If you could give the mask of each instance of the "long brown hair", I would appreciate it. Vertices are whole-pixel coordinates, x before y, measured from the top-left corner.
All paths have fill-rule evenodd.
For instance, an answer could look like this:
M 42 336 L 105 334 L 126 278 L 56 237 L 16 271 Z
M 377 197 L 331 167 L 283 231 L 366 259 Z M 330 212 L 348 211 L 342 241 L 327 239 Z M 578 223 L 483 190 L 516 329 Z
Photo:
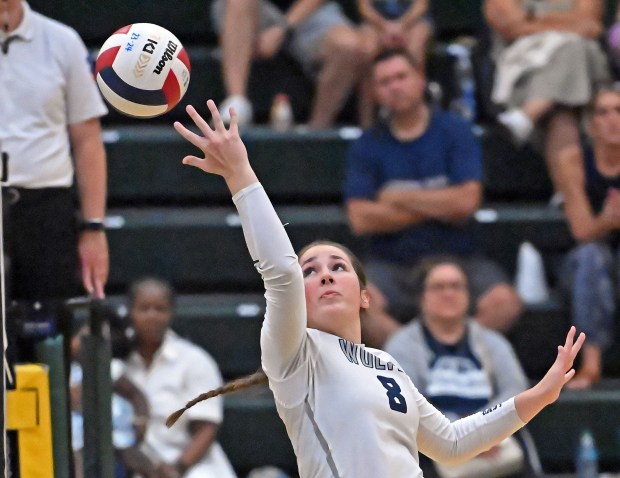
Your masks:
M 220 395 L 244 389 L 256 385 L 268 383 L 268 378 L 263 369 L 260 368 L 252 374 L 232 380 L 217 388 L 202 394 L 189 401 L 184 407 L 176 411 L 169 416 L 166 421 L 166 426 L 171 427 L 181 416 L 185 411 L 200 402 Z M 347 247 L 337 242 L 326 240 L 316 240 L 304 247 L 298 252 L 298 257 L 302 257 L 308 250 L 314 247 L 323 245 L 332 246 L 342 250 L 349 259 L 356 274 L 359 280 L 361 290 L 366 289 L 367 280 L 366 275 L 361 262 L 353 252 Z

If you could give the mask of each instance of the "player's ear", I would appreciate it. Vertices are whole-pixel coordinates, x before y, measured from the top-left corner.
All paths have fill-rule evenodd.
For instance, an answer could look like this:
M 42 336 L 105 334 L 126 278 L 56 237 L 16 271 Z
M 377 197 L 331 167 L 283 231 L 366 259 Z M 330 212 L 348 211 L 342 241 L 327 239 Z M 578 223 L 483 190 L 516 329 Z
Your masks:
M 370 305 L 370 295 L 366 289 L 362 289 L 361 292 L 361 308 L 364 309 L 368 309 Z

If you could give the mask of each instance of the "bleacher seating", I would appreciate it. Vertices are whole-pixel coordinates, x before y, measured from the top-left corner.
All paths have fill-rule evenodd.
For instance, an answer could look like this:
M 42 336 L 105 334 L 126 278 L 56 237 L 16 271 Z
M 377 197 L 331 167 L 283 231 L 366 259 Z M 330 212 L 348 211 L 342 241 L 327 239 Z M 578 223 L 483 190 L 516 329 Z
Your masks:
M 106 144 L 109 156 L 110 182 L 109 238 L 112 255 L 110 290 L 119 294 L 130 280 L 140 275 L 156 272 L 172 280 L 182 293 L 174 329 L 208 349 L 219 362 L 226 377 L 231 378 L 254 371 L 260 365 L 258 343 L 264 302 L 260 280 L 247 255 L 237 216 L 221 179 L 200 174 L 180 164 L 182 156 L 193 151 L 170 127 L 119 126 L 106 129 Z M 331 238 L 349 245 L 357 252 L 363 252 L 364 242 L 350 234 L 340 202 L 340 187 L 344 171 L 344 151 L 355 131 L 348 129 L 317 133 L 283 134 L 257 128 L 243 133 L 253 162 L 297 248 L 318 237 Z M 562 213 L 540 202 L 505 200 L 486 203 L 476 216 L 476 229 L 486 251 L 513 274 L 519 244 L 525 240 L 532 242 L 545 255 L 550 282 L 554 283 L 557 262 L 572 243 Z M 288 443 L 283 438 L 277 447 L 271 442 L 283 432 L 270 399 L 251 397 L 227 399 L 226 418 L 222 438 L 240 469 L 274 460 L 286 469 L 293 462 Z M 554 343 L 561 343 L 568 320 L 565 306 L 557 299 L 547 303 L 528 307 L 522 319 L 509 336 L 530 378 L 540 378 L 555 358 Z M 538 184 L 528 183 L 532 178 L 522 174 L 504 183 L 502 194 L 541 190 L 548 179 L 542 174 Z M 243 436 L 259 436 L 273 425 L 276 429 L 267 441 L 253 447 L 235 437 L 235 428 L 245 423 Z M 483 132 L 485 152 L 488 156 L 505 147 Z M 523 169 L 517 153 L 512 152 L 512 161 L 503 171 Z M 543 455 L 556 468 L 571 466 L 567 452 L 561 463 L 552 463 L 553 456 Z M 489 172 L 488 167 L 485 182 L 499 176 L 500 170 Z M 522 159 L 525 163 L 535 161 L 531 155 Z M 538 442 L 544 435 L 539 431 L 534 434 Z
M 109 161 L 109 238 L 111 254 L 110 301 L 120 303 L 128 282 L 146 274 L 158 274 L 172 281 L 180 293 L 173 329 L 207 349 L 217 360 L 226 379 L 253 372 L 260 364 L 259 336 L 264 304 L 261 283 L 246 250 L 238 220 L 223 181 L 180 165 L 182 156 L 196 152 L 170 127 L 173 120 L 187 121 L 183 106 L 193 104 L 202 110 L 207 97 L 219 102 L 225 96 L 221 78 L 216 36 L 212 30 L 208 0 L 187 0 L 181 3 L 155 2 L 28 0 L 33 8 L 77 28 L 94 55 L 111 32 L 132 22 L 152 22 L 168 28 L 178 36 L 188 50 L 192 65 L 192 80 L 183 102 L 168 114 L 149 121 L 131 120 L 113 111 L 104 119 L 106 148 Z M 254 165 L 296 247 L 320 237 L 347 243 L 356 253 L 364 252 L 364 241 L 350 233 L 341 204 L 340 189 L 344 173 L 344 155 L 349 141 L 358 133 L 352 128 L 302 133 L 275 133 L 263 127 L 244 131 L 244 138 Z M 531 148 L 517 150 L 488 127 L 479 128 L 485 156 L 484 169 L 485 205 L 476 217 L 476 228 L 485 250 L 513 275 L 518 245 L 528 239 L 544 254 L 549 281 L 554 284 L 562 255 L 572 243 L 561 212 L 546 206 L 552 190 L 542 157 Z M 620 392 L 602 388 L 584 394 L 564 392 L 559 402 L 543 412 L 530 425 L 546 471 L 570 471 L 580 429 L 593 428 L 605 468 L 620 467 L 619 418 Z M 226 397 L 225 421 L 219 438 L 241 476 L 257 465 L 273 464 L 295 474 L 295 458 L 269 391 L 262 388 Z M 562 340 L 568 323 L 567 308 L 555 297 L 545 303 L 529 307 L 509 336 L 530 378 L 540 378 L 555 357 L 554 345 Z M 253 65 L 249 90 L 258 121 L 266 120 L 272 98 L 278 91 L 290 94 L 298 123 L 306 119 L 313 85 L 288 58 L 282 56 Z M 436 0 L 430 2 L 439 42 L 448 42 L 460 35 L 477 35 L 483 23 L 479 0 Z M 451 74 L 452 61 L 439 46 L 429 57 L 428 78 L 442 84 L 445 106 L 454 93 L 455 79 Z M 620 376 L 620 346 L 606 356 L 606 369 Z M 355 0 L 342 0 L 345 11 L 355 18 Z M 341 118 L 345 124 L 351 122 L 351 107 L 346 108 Z M 608 19 L 616 5 L 607 1 Z

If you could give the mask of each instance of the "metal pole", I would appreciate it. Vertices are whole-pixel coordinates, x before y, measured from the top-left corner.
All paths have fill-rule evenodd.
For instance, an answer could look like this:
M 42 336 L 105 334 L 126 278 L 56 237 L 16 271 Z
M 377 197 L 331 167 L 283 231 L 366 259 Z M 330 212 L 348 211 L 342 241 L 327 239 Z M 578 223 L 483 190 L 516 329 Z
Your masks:
M 102 303 L 97 300 L 92 300 L 89 305 L 90 317 L 90 333 L 82 337 L 81 347 L 83 376 L 82 389 L 82 408 L 84 423 L 84 476 L 91 478 L 108 478 L 114 476 L 114 457 L 112 441 L 112 388 L 110 368 L 111 352 L 111 347 L 109 339 L 109 325 L 106 321 Z

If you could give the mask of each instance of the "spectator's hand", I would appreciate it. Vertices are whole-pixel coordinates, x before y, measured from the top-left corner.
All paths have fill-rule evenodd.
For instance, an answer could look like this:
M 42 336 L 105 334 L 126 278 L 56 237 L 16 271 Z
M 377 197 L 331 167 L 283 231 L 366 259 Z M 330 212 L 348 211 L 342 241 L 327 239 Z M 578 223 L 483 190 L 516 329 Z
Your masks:
M 584 38 L 595 39 L 599 38 L 603 32 L 603 28 L 600 22 L 593 19 L 582 19 L 575 24 L 576 32 Z
M 99 299 L 105 298 L 104 287 L 108 279 L 109 267 L 109 259 L 108 244 L 106 236 L 103 231 L 85 231 L 80 234 L 78 245 L 78 250 L 81 266 L 82 283 L 87 293 Z
M 265 30 L 259 35 L 258 44 L 258 55 L 262 58 L 271 58 L 275 56 L 281 48 L 286 35 L 286 27 L 283 25 L 275 25 Z
M 380 190 L 377 197 L 377 201 L 381 203 L 393 205 L 397 205 L 402 196 L 402 192 L 399 188 L 391 186 L 386 186 Z
M 381 34 L 382 44 L 386 47 L 390 48 L 397 47 L 405 47 L 405 39 L 404 30 L 402 26 L 399 22 L 393 21 L 389 21 L 384 24 L 383 32 L 382 30 Z
M 182 478 L 182 476 L 179 472 L 174 465 L 166 463 L 160 463 L 156 469 L 156 474 L 157 478 Z
M 146 434 L 147 427 L 146 418 L 143 422 L 142 420 L 134 422 L 134 429 L 136 436 L 137 443 L 139 443 L 143 442 Z M 144 417 L 139 417 L 142 418 Z

